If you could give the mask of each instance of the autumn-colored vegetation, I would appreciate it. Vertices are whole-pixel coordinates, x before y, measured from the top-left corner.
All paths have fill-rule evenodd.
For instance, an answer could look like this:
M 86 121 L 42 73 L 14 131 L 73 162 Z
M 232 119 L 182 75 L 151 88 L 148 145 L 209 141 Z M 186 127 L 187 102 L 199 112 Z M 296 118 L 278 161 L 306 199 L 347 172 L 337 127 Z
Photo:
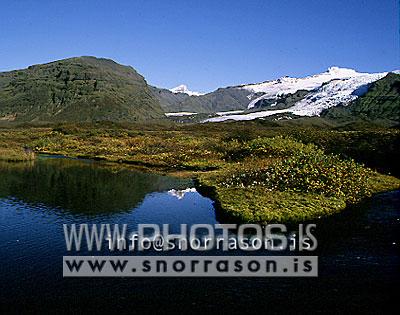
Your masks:
M 0 160 L 21 160 L 33 158 L 33 152 L 64 155 L 72 157 L 81 157 L 140 166 L 155 171 L 196 178 L 199 190 L 205 192 L 215 200 L 218 207 L 232 219 L 248 222 L 280 222 L 309 220 L 341 211 L 348 205 L 357 202 L 377 192 L 400 188 L 400 180 L 394 177 L 381 174 L 361 164 L 365 160 L 350 157 L 351 151 L 341 139 L 354 144 L 353 150 L 358 147 L 364 152 L 368 150 L 359 132 L 335 131 L 268 129 L 242 129 L 221 124 L 219 129 L 212 126 L 165 127 L 111 126 L 94 126 L 64 125 L 56 127 L 0 129 Z M 381 133 L 385 133 L 386 149 L 391 151 L 400 134 L 397 130 L 388 131 L 375 131 L 376 138 Z M 366 131 L 370 141 L 374 141 L 370 131 Z M 370 155 L 377 155 L 372 146 Z

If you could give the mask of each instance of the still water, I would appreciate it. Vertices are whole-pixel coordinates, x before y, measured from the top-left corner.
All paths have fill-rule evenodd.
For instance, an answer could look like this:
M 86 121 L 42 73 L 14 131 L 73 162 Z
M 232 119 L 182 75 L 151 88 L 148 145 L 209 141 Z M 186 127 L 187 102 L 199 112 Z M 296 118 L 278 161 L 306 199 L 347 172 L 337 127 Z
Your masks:
M 160 312 L 172 311 L 176 313 L 202 311 L 239 312 L 262 311 L 268 313 L 291 311 L 298 313 L 317 312 L 331 313 L 339 311 L 373 313 L 380 311 L 394 303 L 398 290 L 400 261 L 398 239 L 400 223 L 400 191 L 392 192 L 379 195 L 338 215 L 317 222 L 319 269 L 319 278 L 233 278 L 203 279 L 153 278 L 62 278 L 62 256 L 70 254 L 65 249 L 63 224 L 96 223 L 127 224 L 131 227 L 139 223 L 171 224 L 172 232 L 182 223 L 190 224 L 203 223 L 213 224 L 218 223 L 218 216 L 211 200 L 194 191 L 184 189 L 194 187 L 191 180 L 138 172 L 95 162 L 69 159 L 42 157 L 32 163 L 0 163 L 0 279 L 1 305 L 6 313 L 30 312 L 35 313 L 69 313 L 78 311 L 132 313 L 149 311 Z

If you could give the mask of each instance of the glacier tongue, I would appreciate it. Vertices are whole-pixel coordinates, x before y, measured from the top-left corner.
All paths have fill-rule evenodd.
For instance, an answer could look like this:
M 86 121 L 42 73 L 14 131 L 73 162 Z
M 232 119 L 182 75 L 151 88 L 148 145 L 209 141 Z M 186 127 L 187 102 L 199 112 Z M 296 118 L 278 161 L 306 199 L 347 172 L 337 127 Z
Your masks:
M 388 73 L 365 74 L 344 79 L 335 79 L 323 85 L 317 89 L 311 92 L 303 99 L 297 102 L 293 107 L 289 108 L 290 112 L 302 116 L 313 116 L 318 115 L 325 109 L 339 105 L 345 105 L 367 92 L 369 84 L 384 77 Z
M 281 94 L 293 93 L 300 89 L 309 89 L 310 91 L 303 99 L 297 102 L 290 108 L 277 110 L 263 110 L 255 112 L 232 115 L 223 115 L 205 120 L 205 122 L 217 122 L 229 120 L 250 120 L 258 118 L 270 116 L 276 114 L 290 113 L 301 116 L 317 116 L 325 109 L 339 105 L 345 105 L 367 92 L 369 85 L 387 75 L 387 72 L 379 73 L 359 73 L 351 69 L 346 69 L 331 67 L 327 72 L 317 75 L 301 79 L 289 78 L 285 78 L 254 85 L 242 86 L 241 88 L 251 89 L 248 87 L 252 86 L 251 91 L 263 91 L 267 93 L 249 104 L 249 108 L 252 108 L 257 101 L 264 98 L 273 98 Z M 332 78 L 332 76 L 339 76 L 339 78 Z M 323 81 L 329 77 L 329 81 Z
M 248 106 L 249 109 L 253 108 L 257 102 L 263 99 L 275 98 L 280 95 L 289 94 L 294 93 L 299 90 L 306 90 L 310 91 L 320 87 L 323 84 L 332 80 L 369 75 L 368 73 L 360 73 L 352 69 L 336 67 L 330 67 L 327 71 L 316 75 L 300 78 L 284 77 L 279 79 L 256 84 L 245 85 L 240 88 L 248 90 L 253 93 L 262 92 L 265 94 L 251 101 Z

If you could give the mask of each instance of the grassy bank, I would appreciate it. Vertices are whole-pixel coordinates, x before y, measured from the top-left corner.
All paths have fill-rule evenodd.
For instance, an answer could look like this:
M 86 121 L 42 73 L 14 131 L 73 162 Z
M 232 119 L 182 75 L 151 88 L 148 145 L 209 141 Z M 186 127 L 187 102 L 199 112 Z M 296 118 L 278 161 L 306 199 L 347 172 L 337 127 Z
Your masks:
M 328 154 L 314 144 L 304 144 L 289 138 L 276 137 L 272 138 L 260 138 L 244 143 L 229 154 L 236 159 L 236 165 L 213 172 L 205 173 L 198 176 L 199 187 L 216 201 L 217 205 L 223 212 L 234 220 L 241 222 L 300 222 L 333 214 L 344 210 L 348 205 L 356 203 L 376 193 L 398 189 L 400 185 L 400 180 L 392 176 L 384 175 L 365 167 L 351 159 L 342 159 L 338 155 Z
M 18 147 L 14 148 L 0 147 L 0 161 L 13 162 L 21 162 L 30 161 L 35 159 L 35 154 L 33 151 L 27 150 L 23 148 Z
M 378 192 L 400 188 L 400 180 L 377 172 L 358 163 L 368 161 L 369 154 L 373 157 L 395 152 L 399 134 L 397 130 L 340 131 L 334 130 L 269 128 L 251 123 L 246 126 L 239 124 L 176 126 L 166 126 L 64 125 L 56 127 L 0 129 L 0 159 L 21 158 L 30 153 L 27 147 L 38 153 L 60 154 L 72 157 L 81 157 L 135 165 L 175 175 L 197 177 L 200 188 L 213 198 L 223 213 L 241 222 L 272 222 L 303 221 L 338 212 L 346 207 Z M 385 171 L 384 159 L 375 161 L 377 169 Z M 376 145 L 368 146 L 368 141 Z

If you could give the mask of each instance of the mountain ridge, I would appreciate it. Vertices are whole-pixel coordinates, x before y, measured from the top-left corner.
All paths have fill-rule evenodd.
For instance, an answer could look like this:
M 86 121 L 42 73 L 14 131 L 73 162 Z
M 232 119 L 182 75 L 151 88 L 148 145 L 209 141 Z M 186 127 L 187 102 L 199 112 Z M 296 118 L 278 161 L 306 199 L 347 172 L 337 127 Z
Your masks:
M 375 87 L 374 83 L 387 76 L 388 72 L 376 73 L 362 73 L 350 68 L 330 67 L 327 71 L 301 78 L 295 78 L 287 76 L 258 83 L 245 84 L 221 88 L 206 94 L 190 91 L 185 84 L 170 90 L 148 85 L 144 77 L 132 67 L 119 64 L 111 59 L 87 56 L 69 58 L 31 66 L 25 69 L 0 72 L 0 121 L 35 122 L 91 122 L 95 121 L 138 122 L 188 114 L 199 114 L 207 121 L 216 122 L 228 120 L 248 120 L 279 115 L 279 119 L 292 119 L 298 116 L 319 116 L 328 109 L 351 104 Z M 349 117 L 351 112 L 338 110 L 328 114 L 332 117 Z M 374 110 L 368 110 L 365 115 L 373 114 Z M 370 103 L 368 107 L 377 105 Z
M 213 114 L 217 112 L 241 110 L 262 110 L 267 106 L 269 110 L 285 108 L 291 107 L 294 114 L 302 116 L 310 116 L 319 115 L 321 111 L 329 107 L 352 101 L 360 95 L 352 93 L 358 91 L 361 96 L 362 87 L 368 85 L 384 76 L 389 72 L 375 73 L 358 72 L 353 69 L 334 66 L 329 68 L 324 72 L 300 78 L 295 78 L 287 76 L 273 80 L 269 80 L 258 83 L 244 84 L 220 88 L 212 92 L 197 96 L 181 93 L 180 99 L 175 102 L 171 102 L 170 91 L 165 90 L 157 96 L 161 105 L 165 112 L 192 112 Z M 328 92 L 331 86 L 332 91 Z

